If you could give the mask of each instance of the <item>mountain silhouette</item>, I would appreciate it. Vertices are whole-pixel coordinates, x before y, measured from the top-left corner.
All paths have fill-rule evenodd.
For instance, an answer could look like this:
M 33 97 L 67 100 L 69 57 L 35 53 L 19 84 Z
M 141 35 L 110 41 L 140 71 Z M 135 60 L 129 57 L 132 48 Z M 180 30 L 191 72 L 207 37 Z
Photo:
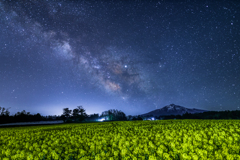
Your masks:
M 186 113 L 187 112 L 193 114 L 198 113 L 209 112 L 206 110 L 199 109 L 191 108 L 193 109 L 183 107 L 178 105 L 173 104 L 169 104 L 171 105 L 168 105 L 162 108 L 158 109 L 152 111 L 141 115 L 142 116 L 159 116 L 176 115 L 182 115 Z

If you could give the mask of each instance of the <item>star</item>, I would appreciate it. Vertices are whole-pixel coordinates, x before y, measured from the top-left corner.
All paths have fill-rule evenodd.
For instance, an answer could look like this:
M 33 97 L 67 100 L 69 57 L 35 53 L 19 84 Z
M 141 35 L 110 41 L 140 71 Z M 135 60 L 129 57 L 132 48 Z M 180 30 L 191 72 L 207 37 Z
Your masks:
M 36 111 L 36 106 L 45 114 L 60 114 L 63 106 L 72 106 L 84 104 L 87 112 L 101 112 L 115 107 L 124 111 L 128 114 L 141 114 L 166 105 L 174 103 L 189 108 L 193 107 L 206 110 L 235 109 L 240 103 L 240 93 L 239 74 L 240 70 L 238 41 L 239 37 L 238 30 L 239 17 L 237 17 L 239 2 L 231 3 L 203 3 L 199 1 L 193 2 L 175 2 L 167 3 L 139 1 L 106 3 L 102 0 L 92 2 L 76 1 L 60 1 L 56 3 L 48 1 L 41 1 L 14 3 L 7 1 L 0 1 L 0 29 L 0 59 L 0 96 L 2 100 L 0 106 L 16 108 L 13 112 L 23 110 Z M 53 106 L 46 112 L 45 105 Z M 61 104 L 58 100 L 64 97 Z

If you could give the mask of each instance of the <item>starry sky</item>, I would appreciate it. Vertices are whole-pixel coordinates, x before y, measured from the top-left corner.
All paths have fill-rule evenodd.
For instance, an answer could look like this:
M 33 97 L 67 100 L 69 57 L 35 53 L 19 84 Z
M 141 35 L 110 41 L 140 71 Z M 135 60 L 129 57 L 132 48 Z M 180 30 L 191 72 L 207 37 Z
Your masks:
M 195 108 L 216 111 L 240 109 L 240 20 L 240 2 L 228 0 L 222 1 L 168 1 L 164 0 L 154 1 L 137 0 L 133 1 L 107 1 L 103 0 L 95 1 L 86 0 L 80 1 L 62 1 L 38 0 L 13 2 L 2 0 L 0 6 L 0 107 L 9 108 L 10 116 L 25 109 L 29 114 L 54 115 L 61 115 L 64 108 L 74 109 L 78 106 L 83 106 L 87 114 L 101 113 L 110 109 L 122 110 L 127 115 L 136 115 L 146 113 L 173 103 L 189 108 Z

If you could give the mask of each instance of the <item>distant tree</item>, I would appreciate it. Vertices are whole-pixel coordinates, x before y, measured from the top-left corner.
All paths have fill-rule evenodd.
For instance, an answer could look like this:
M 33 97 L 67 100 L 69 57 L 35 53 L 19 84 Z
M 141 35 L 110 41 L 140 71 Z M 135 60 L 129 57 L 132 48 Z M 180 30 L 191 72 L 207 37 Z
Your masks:
M 30 112 L 26 112 L 24 109 L 22 112 L 17 112 L 16 115 L 30 115 Z
M 48 120 L 53 120 L 53 116 L 50 115 L 48 116 L 47 117 Z
M 4 106 L 3 109 L 0 105 L 0 123 L 6 123 L 11 120 L 10 119 L 11 117 L 9 115 L 10 113 L 7 108 L 6 112 Z
M 182 118 L 181 115 L 176 115 L 176 119 L 181 119 Z
M 5 112 L 6 117 L 7 116 L 11 115 L 10 114 L 10 113 L 7 109 Z
M 64 108 L 63 110 L 63 114 L 62 115 L 66 117 L 67 120 L 71 115 L 72 110 L 69 110 L 69 108 Z
M 77 108 L 73 110 L 73 119 L 75 119 L 75 121 L 79 121 L 80 122 L 86 119 L 88 116 L 85 111 L 85 109 L 81 106 L 77 106 Z
M 106 111 L 108 112 L 108 114 L 109 120 L 113 120 L 114 118 L 113 111 L 111 110 Z
M 5 108 L 3 106 L 3 108 L 0 106 L 1 115 L 0 116 L 3 116 L 4 114 Z
M 133 116 L 132 115 L 128 115 L 127 118 L 127 120 L 132 120 Z
M 92 114 L 88 117 L 90 118 L 88 119 L 93 120 L 95 121 L 99 118 L 99 114 L 94 114 L 96 113 Z
M 137 116 L 133 116 L 132 120 L 135 121 L 133 120 L 137 120 Z
M 42 119 L 42 117 L 40 113 L 38 113 L 34 115 L 34 120 L 39 121 L 43 120 Z
M 116 116 L 116 120 L 124 120 L 122 121 L 127 120 L 127 118 L 124 112 L 120 111 L 118 111 Z
M 66 116 L 62 114 L 60 117 L 61 117 L 61 118 L 64 122 L 65 124 L 66 120 Z
M 77 106 L 77 108 L 79 111 L 80 115 L 85 117 L 86 116 L 87 116 L 85 109 L 81 106 Z
M 105 120 L 109 120 L 109 114 L 108 116 L 109 112 L 108 111 L 104 111 L 104 113 L 103 111 L 100 117 L 103 118 L 105 118 Z
M 133 121 L 136 120 L 143 120 L 143 119 L 139 114 L 138 116 L 134 116 L 132 119 Z
M 234 119 L 239 119 L 239 115 L 238 114 L 239 111 L 235 110 L 237 111 L 232 111 L 232 116 L 230 116 Z
M 111 108 L 110 110 L 102 112 L 101 116 L 99 117 L 103 117 L 107 120 L 127 120 L 127 118 L 124 112 L 113 109 L 113 111 Z
M 76 120 L 79 114 L 79 110 L 78 109 L 74 109 L 73 112 L 73 117 L 76 122 Z
M 0 105 L 0 112 L 1 112 L 0 116 L 7 115 L 9 116 L 10 113 L 7 108 L 6 112 L 4 106 L 3 109 Z
M 31 121 L 31 116 L 30 112 L 26 112 L 24 109 L 22 112 L 17 112 L 14 116 L 14 120 L 17 122 L 27 122 Z
M 99 114 L 97 113 L 96 115 L 95 113 L 89 116 L 92 118 L 97 118 L 95 119 L 99 118 Z
M 186 113 L 184 113 L 182 117 L 184 118 L 182 119 L 190 119 L 190 115 L 187 111 Z

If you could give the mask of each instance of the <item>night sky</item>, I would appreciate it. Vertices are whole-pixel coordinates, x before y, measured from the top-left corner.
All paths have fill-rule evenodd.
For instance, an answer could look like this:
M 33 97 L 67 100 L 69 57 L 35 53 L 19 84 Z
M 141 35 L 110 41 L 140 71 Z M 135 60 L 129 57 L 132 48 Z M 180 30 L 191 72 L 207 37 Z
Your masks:
M 240 109 L 240 4 L 236 1 L 224 1 L 212 2 L 193 0 L 183 2 L 153 1 L 122 1 L 118 0 L 106 1 L 62 1 L 54 2 L 49 0 L 16 2 L 10 2 L 2 0 L 0 4 L 0 106 L 9 109 L 11 115 L 24 110 L 33 114 L 39 113 L 43 115 L 61 115 L 64 108 L 74 109 L 78 106 L 83 106 L 87 114 L 101 113 L 110 109 L 122 110 L 127 115 L 136 115 L 146 113 L 173 103 L 188 108 L 195 108 L 216 111 Z

